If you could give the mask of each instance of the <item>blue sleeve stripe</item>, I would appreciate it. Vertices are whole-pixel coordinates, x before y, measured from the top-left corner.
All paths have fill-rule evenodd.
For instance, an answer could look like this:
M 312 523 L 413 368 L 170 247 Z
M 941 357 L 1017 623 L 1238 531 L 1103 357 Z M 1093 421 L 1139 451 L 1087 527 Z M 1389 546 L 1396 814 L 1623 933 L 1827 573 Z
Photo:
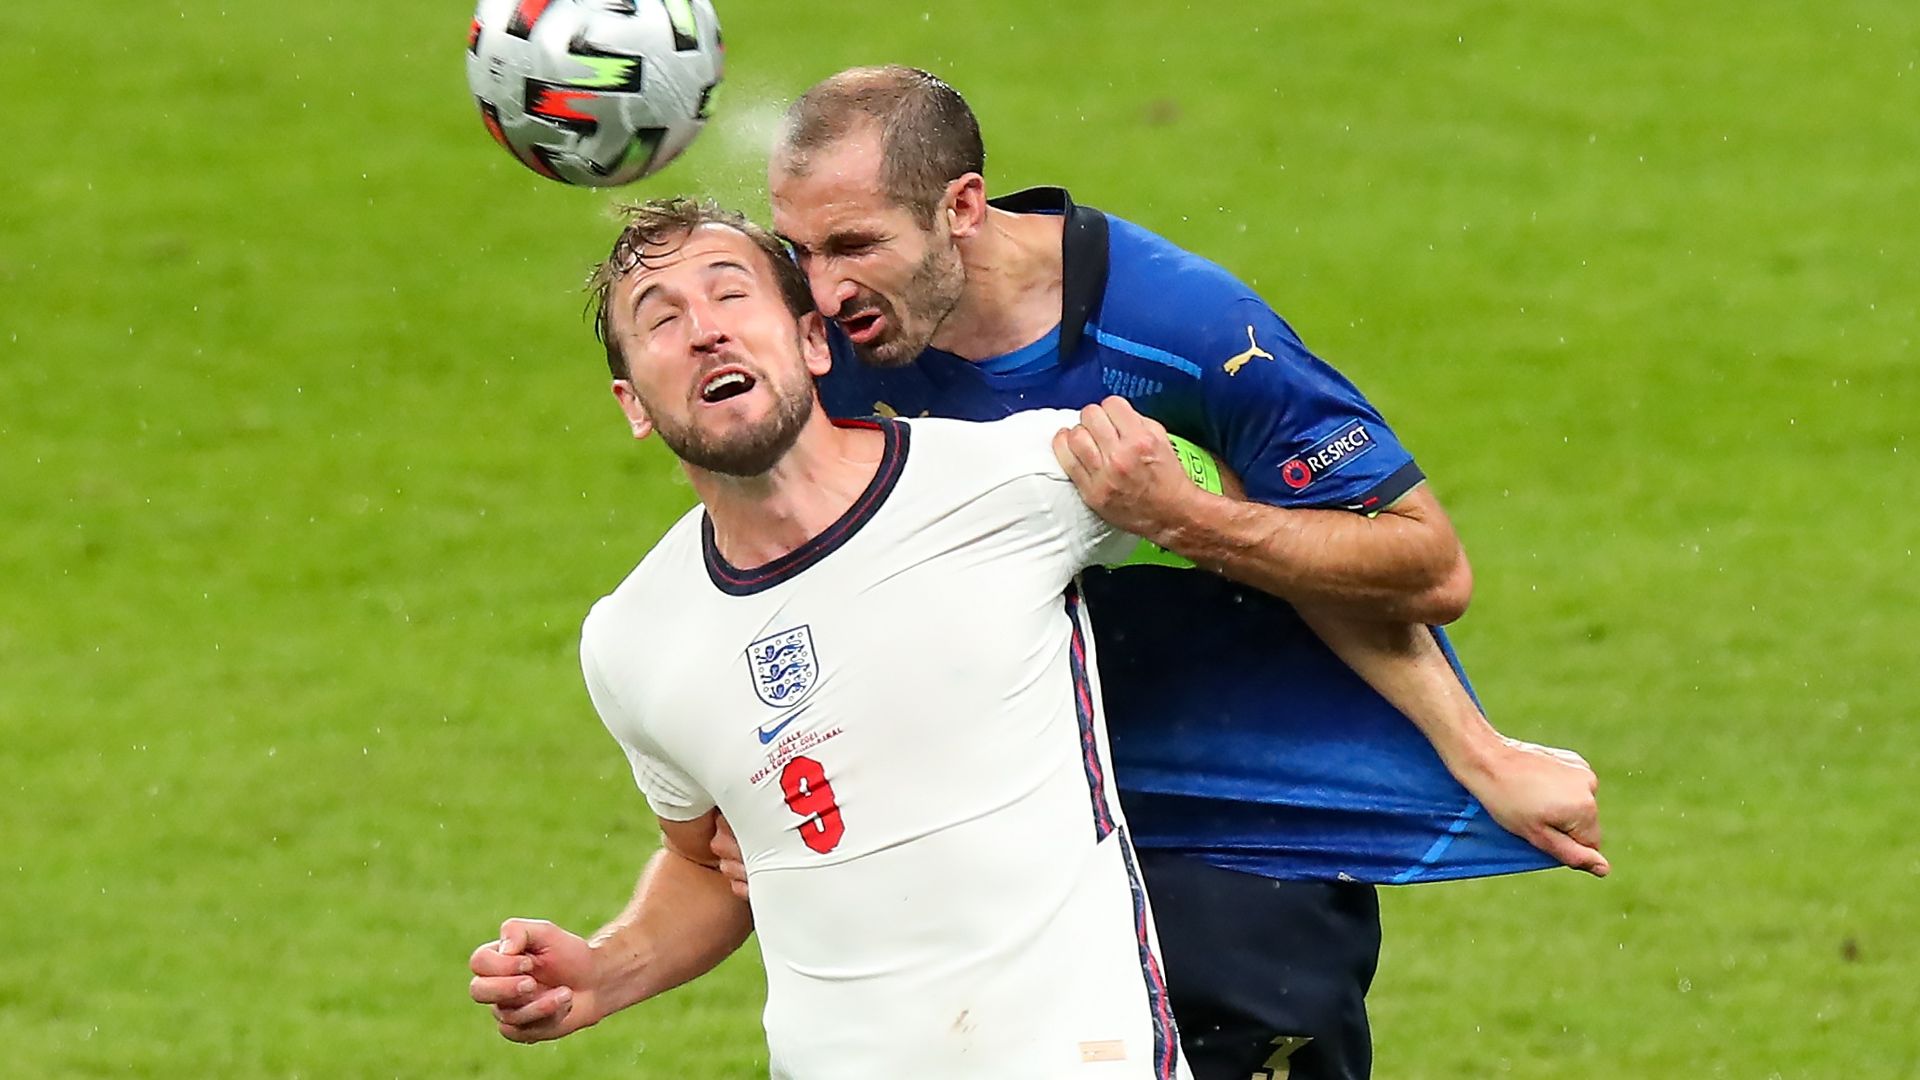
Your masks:
M 1202 373 L 1198 366 L 1172 353 L 1125 339 L 1105 332 L 1097 327 L 1092 327 L 1093 337 L 1099 344 L 1133 356 L 1177 370 L 1198 379 Z
M 1476 800 L 1470 799 L 1467 805 L 1455 818 L 1446 833 L 1436 839 L 1418 863 L 1390 879 L 1390 884 L 1405 884 L 1413 881 L 1438 862 L 1455 840 L 1480 812 L 1481 804 Z

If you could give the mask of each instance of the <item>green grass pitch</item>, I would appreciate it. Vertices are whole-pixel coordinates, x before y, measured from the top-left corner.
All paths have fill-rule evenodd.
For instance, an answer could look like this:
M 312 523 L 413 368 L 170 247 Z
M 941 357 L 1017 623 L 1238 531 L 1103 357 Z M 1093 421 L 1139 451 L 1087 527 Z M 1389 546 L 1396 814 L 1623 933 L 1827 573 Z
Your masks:
M 949 75 L 983 114 L 994 190 L 1052 181 L 1214 257 L 1257 283 L 1312 344 L 1367 388 L 1425 464 L 1474 556 L 1479 592 L 1456 637 L 1497 722 L 1518 735 L 1581 748 L 1601 769 L 1613 880 L 1557 875 L 1391 891 L 1374 1006 L 1381 1077 L 1920 1077 L 1920 848 L 1914 840 L 1920 697 L 1920 419 L 1920 10 L 1910 3 L 1025 4 L 721 3 L 731 55 L 714 125 L 684 160 L 626 195 L 698 190 L 759 209 L 762 142 L 780 99 L 844 64 L 906 60 Z M 692 499 L 661 449 L 632 446 L 609 398 L 577 284 L 611 237 L 607 194 L 562 188 L 524 172 L 486 138 L 462 80 L 466 4 L 176 2 L 156 5 L 9 4 L 0 61 L 0 915 L 10 963 L 0 986 L 1 1073 L 21 1077 L 744 1077 L 764 1073 L 752 953 L 698 984 L 554 1047 L 508 1046 L 465 998 L 464 956 L 508 914 L 543 915 L 584 930 L 616 910 L 653 841 L 649 817 L 581 691 L 573 653 L 580 616 Z

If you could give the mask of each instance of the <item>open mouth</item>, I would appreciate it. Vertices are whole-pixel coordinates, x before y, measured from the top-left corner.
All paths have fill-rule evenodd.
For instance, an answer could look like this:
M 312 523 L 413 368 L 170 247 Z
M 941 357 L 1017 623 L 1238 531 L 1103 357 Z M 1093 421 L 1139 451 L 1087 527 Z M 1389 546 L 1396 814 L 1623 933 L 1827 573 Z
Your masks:
M 867 311 L 858 315 L 837 320 L 841 328 L 854 343 L 864 345 L 873 342 L 885 329 L 884 315 L 877 311 Z
M 702 401 L 709 404 L 719 403 L 750 391 L 756 384 L 754 377 L 740 368 L 728 367 L 713 373 L 700 386 L 699 393 Z

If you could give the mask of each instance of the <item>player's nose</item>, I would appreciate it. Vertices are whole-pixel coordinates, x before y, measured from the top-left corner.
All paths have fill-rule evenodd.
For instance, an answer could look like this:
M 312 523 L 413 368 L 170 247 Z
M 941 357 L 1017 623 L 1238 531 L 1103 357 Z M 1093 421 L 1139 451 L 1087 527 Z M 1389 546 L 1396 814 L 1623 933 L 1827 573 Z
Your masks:
M 839 317 L 845 305 L 857 295 L 860 289 L 850 281 L 821 274 L 809 274 L 809 285 L 816 305 L 824 317 L 830 320 Z
M 689 320 L 689 343 L 694 352 L 709 352 L 721 346 L 730 339 L 716 308 L 707 304 L 690 305 L 687 316 Z
M 718 327 L 709 327 L 696 330 L 690 343 L 694 351 L 698 353 L 709 353 L 717 350 L 729 341 L 728 335 Z
M 704 300 L 696 300 L 687 305 L 687 338 L 696 350 L 707 350 L 728 339 L 727 325 L 719 307 Z

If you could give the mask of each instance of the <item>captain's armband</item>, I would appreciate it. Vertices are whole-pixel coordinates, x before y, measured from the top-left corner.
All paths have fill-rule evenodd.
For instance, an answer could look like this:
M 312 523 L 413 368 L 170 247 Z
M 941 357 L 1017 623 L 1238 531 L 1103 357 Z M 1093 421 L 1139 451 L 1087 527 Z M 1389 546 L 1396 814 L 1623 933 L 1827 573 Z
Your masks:
M 1195 485 L 1213 494 L 1224 494 L 1224 484 L 1218 461 L 1212 454 L 1185 438 L 1169 433 L 1169 437 L 1176 455 L 1189 477 Z M 1148 540 L 1142 539 L 1130 554 L 1119 566 L 1158 565 L 1186 569 L 1195 567 L 1190 560 Z
M 1217 459 L 1210 453 L 1185 438 L 1170 433 L 1169 438 L 1176 454 L 1190 478 L 1196 485 L 1213 494 L 1222 494 L 1225 488 Z

